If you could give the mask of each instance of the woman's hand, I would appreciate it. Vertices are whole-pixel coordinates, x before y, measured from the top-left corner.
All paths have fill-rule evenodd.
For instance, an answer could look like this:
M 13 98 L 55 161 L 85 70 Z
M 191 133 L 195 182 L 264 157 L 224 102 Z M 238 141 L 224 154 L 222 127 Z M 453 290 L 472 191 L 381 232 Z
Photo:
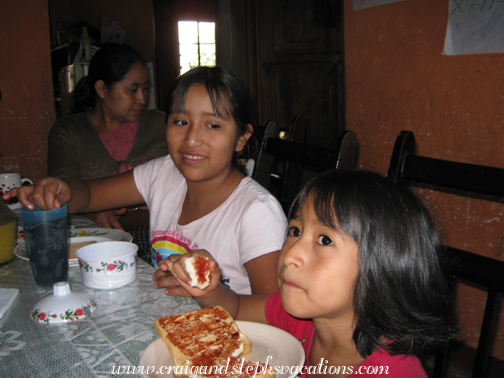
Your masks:
M 118 211 L 114 210 L 109 210 L 107 211 L 99 212 L 87 214 L 89 218 L 99 225 L 100 227 L 105 228 L 112 228 L 116 229 L 125 230 L 124 229 L 119 221 L 118 215 Z
M 202 297 L 207 295 L 212 291 L 219 287 L 220 283 L 220 270 L 216 261 L 212 258 L 211 254 L 204 250 L 198 250 L 189 252 L 183 255 L 170 255 L 167 259 L 163 260 L 158 263 L 159 269 L 153 274 L 154 286 L 158 288 L 165 288 L 164 293 L 171 296 L 185 296 Z M 191 280 L 185 268 L 185 260 L 189 257 L 194 257 L 196 256 L 204 256 L 210 259 L 209 263 L 211 282 L 209 286 L 203 290 L 196 287 L 190 287 Z
M 23 186 L 19 188 L 14 188 L 2 196 L 5 201 L 17 196 L 22 205 L 31 210 L 35 209 L 34 204 L 38 205 L 43 210 L 51 210 L 59 208 L 65 203 L 69 202 L 71 198 L 71 191 L 68 185 L 63 181 L 59 179 L 51 177 L 47 177 L 36 181 L 34 185 Z

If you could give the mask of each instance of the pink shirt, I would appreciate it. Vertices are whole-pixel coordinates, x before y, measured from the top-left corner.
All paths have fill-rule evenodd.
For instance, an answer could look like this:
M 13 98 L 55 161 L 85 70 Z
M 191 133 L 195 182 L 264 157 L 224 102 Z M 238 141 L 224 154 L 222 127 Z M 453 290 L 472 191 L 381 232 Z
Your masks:
M 115 160 L 119 162 L 126 160 L 133 146 L 136 136 L 139 121 L 125 123 L 115 129 L 104 134 L 100 134 L 100 138 L 111 157 Z M 115 174 L 124 172 L 133 169 L 131 165 L 124 163 L 119 166 L 119 171 L 114 173 Z M 140 209 L 148 209 L 148 206 L 141 206 Z
M 377 378 L 381 377 L 386 378 L 428 378 L 418 358 L 414 356 L 398 355 L 393 356 L 382 348 L 375 351 L 356 367 L 333 367 L 346 370 L 348 376 L 371 377 Z M 295 318 L 288 314 L 283 307 L 281 300 L 280 292 L 276 292 L 269 297 L 265 309 L 265 313 L 268 323 L 286 331 L 293 335 L 302 345 L 305 351 L 305 357 L 309 355 L 311 345 L 314 333 L 313 321 Z M 298 375 L 302 378 L 306 377 L 306 370 L 303 370 L 302 374 Z M 322 366 L 322 368 L 326 367 L 328 373 L 331 366 Z
M 131 123 L 125 123 L 115 129 L 104 134 L 100 134 L 100 138 L 111 157 L 115 160 L 120 162 L 126 160 L 133 146 L 138 128 L 138 120 Z M 121 173 L 132 169 L 133 167 L 127 164 L 122 164 L 119 168 L 119 172 L 115 173 Z

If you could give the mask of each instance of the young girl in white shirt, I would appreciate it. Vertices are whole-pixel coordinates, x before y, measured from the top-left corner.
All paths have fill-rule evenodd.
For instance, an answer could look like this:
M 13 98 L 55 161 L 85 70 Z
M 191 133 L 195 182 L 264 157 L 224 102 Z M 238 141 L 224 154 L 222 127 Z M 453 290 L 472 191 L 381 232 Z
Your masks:
M 166 268 L 165 258 L 174 261 L 190 250 L 203 248 L 210 251 L 222 261 L 222 282 L 240 293 L 271 293 L 278 289 L 275 275 L 278 252 L 282 245 L 286 221 L 282 208 L 276 199 L 256 182 L 240 173 L 235 163 L 237 155 L 243 151 L 253 131 L 248 92 L 238 77 L 228 70 L 218 67 L 197 67 L 178 78 L 172 87 L 166 137 L 170 155 L 153 160 L 137 167 L 132 171 L 101 179 L 88 181 L 62 180 L 46 178 L 37 181 L 33 187 L 24 187 L 5 194 L 6 199 L 17 194 L 21 203 L 31 209 L 34 202 L 44 209 L 52 209 L 66 202 L 70 213 L 94 212 L 109 209 L 122 208 L 146 202 L 150 211 L 150 224 L 153 261 L 160 267 L 153 277 L 155 286 L 161 288 L 169 295 L 188 295 Z

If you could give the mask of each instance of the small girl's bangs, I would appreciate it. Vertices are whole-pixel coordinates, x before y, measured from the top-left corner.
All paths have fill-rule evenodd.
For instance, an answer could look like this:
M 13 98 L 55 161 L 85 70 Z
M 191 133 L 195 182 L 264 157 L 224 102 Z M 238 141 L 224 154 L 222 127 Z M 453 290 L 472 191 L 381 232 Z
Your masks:
M 357 243 L 358 235 L 356 227 L 359 222 L 354 213 L 351 209 L 353 208 L 353 201 L 341 185 L 336 184 L 331 180 L 320 179 L 317 177 L 307 184 L 299 193 L 295 199 L 289 211 L 288 219 L 290 220 L 295 217 L 304 205 L 311 204 L 318 220 L 322 224 L 333 229 L 341 231 L 349 235 Z
M 326 226 L 344 233 L 350 236 L 355 242 L 359 243 L 362 219 L 359 215 L 358 206 L 356 206 L 352 185 L 348 185 L 343 181 L 338 179 L 339 174 L 329 174 L 320 175 L 311 180 L 298 194 L 294 200 L 289 211 L 289 220 L 295 217 L 304 205 L 309 204 L 313 206 L 313 210 L 319 222 Z

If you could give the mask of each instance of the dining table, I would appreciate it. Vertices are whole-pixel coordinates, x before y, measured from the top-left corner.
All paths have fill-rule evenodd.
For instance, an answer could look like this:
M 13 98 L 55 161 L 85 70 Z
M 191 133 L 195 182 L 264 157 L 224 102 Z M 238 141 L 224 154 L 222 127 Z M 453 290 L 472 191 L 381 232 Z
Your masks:
M 0 319 L 0 377 L 80 377 L 140 377 L 125 367 L 138 368 L 141 357 L 146 348 L 158 338 L 154 325 L 154 320 L 160 317 L 199 309 L 195 299 L 188 297 L 171 297 L 164 294 L 163 290 L 154 287 L 152 277 L 155 269 L 139 257 L 135 281 L 122 287 L 112 290 L 96 290 L 84 286 L 79 265 L 69 266 L 68 279 L 72 293 L 90 296 L 97 308 L 90 314 L 77 321 L 52 324 L 34 321 L 30 314 L 35 305 L 43 298 L 53 293 L 53 288 L 49 286 L 38 286 L 34 281 L 29 261 L 16 257 L 12 260 L 0 265 L 0 288 L 14 288 L 20 289 L 13 303 Z M 84 219 L 74 220 L 70 224 L 82 226 L 90 226 Z

